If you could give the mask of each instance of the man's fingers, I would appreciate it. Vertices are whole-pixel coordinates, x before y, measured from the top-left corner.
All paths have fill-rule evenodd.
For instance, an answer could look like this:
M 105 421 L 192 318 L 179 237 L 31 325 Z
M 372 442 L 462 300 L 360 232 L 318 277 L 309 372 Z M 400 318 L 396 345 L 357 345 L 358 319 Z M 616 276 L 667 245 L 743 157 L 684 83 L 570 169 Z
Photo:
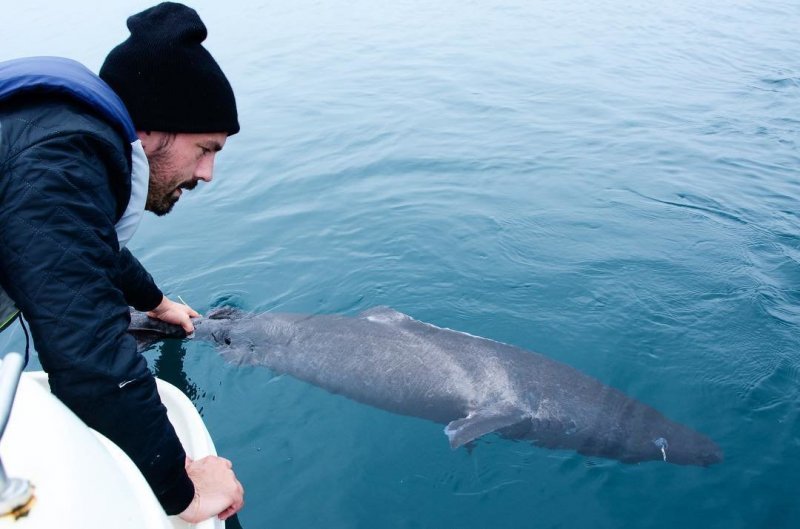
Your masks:
M 197 521 L 216 515 L 223 521 L 232 516 L 244 506 L 244 489 L 233 473 L 231 460 L 217 456 L 209 455 L 194 461 L 187 457 L 187 472 L 195 487 L 195 497 L 192 504 L 180 515 L 185 520 L 191 522 Z
M 218 516 L 220 520 L 224 521 L 238 512 L 242 509 L 244 505 L 244 500 L 238 501 L 231 505 L 221 512 Z
M 181 327 L 185 330 L 187 334 L 192 334 L 194 331 L 194 327 L 190 319 L 187 318 L 181 321 Z

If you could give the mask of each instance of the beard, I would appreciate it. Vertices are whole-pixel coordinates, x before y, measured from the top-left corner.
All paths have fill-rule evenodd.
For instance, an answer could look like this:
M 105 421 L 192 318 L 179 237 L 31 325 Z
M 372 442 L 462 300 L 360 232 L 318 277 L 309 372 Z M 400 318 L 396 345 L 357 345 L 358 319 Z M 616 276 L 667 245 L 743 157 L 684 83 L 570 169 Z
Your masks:
M 158 216 L 163 216 L 170 212 L 180 197 L 176 190 L 183 189 L 191 190 L 196 187 L 197 181 L 191 180 L 182 184 L 180 175 L 170 160 L 169 147 L 153 153 L 149 158 L 150 176 L 145 209 L 152 212 Z

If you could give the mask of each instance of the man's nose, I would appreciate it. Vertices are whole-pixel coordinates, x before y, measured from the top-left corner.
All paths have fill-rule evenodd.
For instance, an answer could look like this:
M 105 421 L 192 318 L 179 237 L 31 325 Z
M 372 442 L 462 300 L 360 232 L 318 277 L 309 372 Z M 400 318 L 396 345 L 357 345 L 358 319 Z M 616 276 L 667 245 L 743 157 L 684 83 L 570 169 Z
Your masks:
M 213 177 L 213 172 L 215 155 L 203 157 L 198 165 L 195 171 L 194 178 L 200 180 L 207 182 L 211 182 Z

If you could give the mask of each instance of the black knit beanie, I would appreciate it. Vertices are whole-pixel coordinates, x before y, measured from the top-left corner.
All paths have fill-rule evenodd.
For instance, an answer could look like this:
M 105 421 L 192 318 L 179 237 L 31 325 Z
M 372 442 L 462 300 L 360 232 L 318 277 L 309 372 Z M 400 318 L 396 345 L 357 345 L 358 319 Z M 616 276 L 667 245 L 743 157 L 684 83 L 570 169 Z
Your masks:
M 179 3 L 165 2 L 127 18 L 127 25 L 131 33 L 130 37 L 110 52 L 100 70 L 99 75 L 120 96 L 127 108 L 137 130 L 192 133 L 211 132 L 226 132 L 231 135 L 240 131 L 234 94 L 229 82 L 212 56 L 201 44 L 208 37 L 206 28 L 195 10 Z

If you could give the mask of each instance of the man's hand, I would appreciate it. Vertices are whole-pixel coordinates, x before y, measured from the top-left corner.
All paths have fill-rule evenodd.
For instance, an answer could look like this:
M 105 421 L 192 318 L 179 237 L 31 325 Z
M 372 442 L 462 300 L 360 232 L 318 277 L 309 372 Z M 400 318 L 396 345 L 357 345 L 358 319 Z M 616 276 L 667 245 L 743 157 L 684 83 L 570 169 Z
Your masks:
M 196 461 L 186 458 L 186 470 L 195 487 L 195 496 L 191 503 L 179 516 L 188 523 L 198 523 L 216 515 L 223 521 L 240 510 L 244 504 L 243 496 L 244 492 L 242 486 L 236 478 L 232 470 L 232 464 L 229 460 L 215 456 L 208 456 Z
M 150 317 L 158 319 L 170 324 L 179 325 L 189 334 L 194 333 L 194 327 L 190 318 L 200 317 L 200 314 L 187 305 L 177 303 L 163 296 L 161 303 L 154 309 L 146 314 Z

